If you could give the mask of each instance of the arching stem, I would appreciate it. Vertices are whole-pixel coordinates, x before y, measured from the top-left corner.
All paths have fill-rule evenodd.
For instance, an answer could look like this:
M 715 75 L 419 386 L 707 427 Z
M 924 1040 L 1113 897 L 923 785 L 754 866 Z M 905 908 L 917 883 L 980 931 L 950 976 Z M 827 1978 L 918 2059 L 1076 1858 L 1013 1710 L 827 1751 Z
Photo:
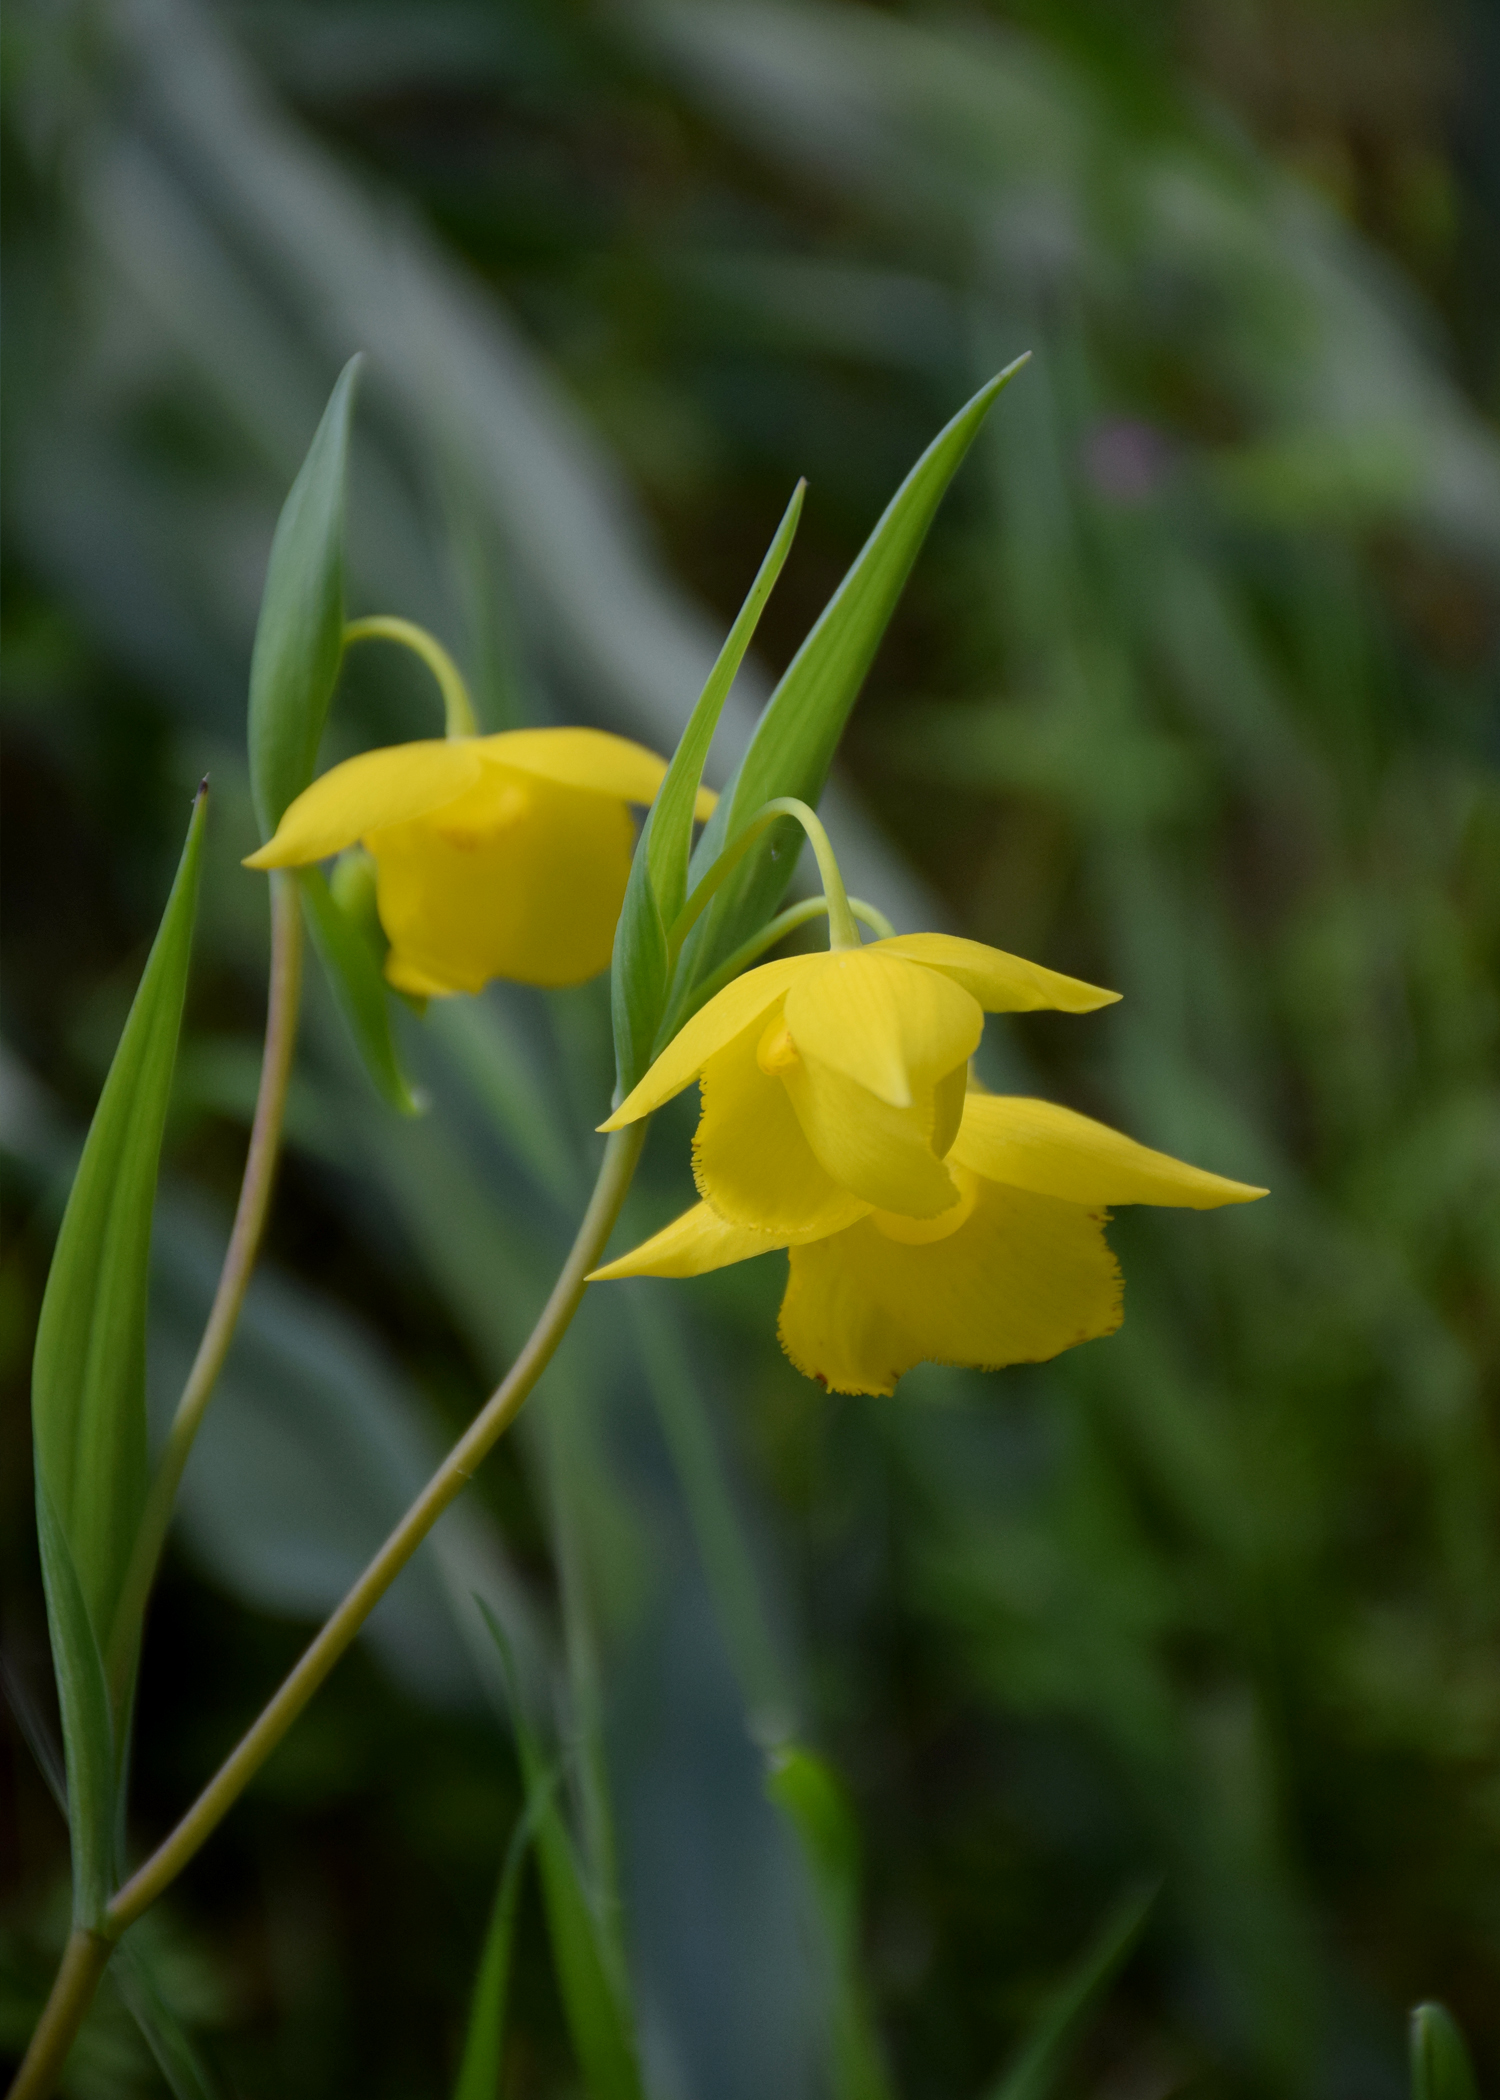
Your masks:
M 366 639 L 385 639 L 409 648 L 430 668 L 439 686 L 445 707 L 446 735 L 451 738 L 475 736 L 478 732 L 477 722 L 465 682 L 449 654 L 433 636 L 415 623 L 393 615 L 372 615 L 346 624 L 343 633 L 344 646 Z
M 831 949 L 846 949 L 860 946 L 860 939 L 827 831 L 811 807 L 796 798 L 785 797 L 766 802 L 719 856 L 688 898 L 683 910 L 667 934 L 669 974 L 691 927 L 756 840 L 779 818 L 790 817 L 801 825 L 814 849 L 828 912 Z

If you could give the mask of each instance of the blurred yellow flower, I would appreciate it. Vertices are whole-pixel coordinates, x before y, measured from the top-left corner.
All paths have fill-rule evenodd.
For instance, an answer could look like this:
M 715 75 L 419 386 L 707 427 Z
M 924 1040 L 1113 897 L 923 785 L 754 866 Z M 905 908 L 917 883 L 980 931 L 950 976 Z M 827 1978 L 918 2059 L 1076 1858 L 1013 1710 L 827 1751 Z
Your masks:
M 700 1203 L 637 1249 L 594 1273 L 593 1281 L 641 1275 L 693 1276 L 785 1245 L 791 1269 L 778 1325 L 783 1346 L 798 1369 L 836 1392 L 889 1395 L 902 1374 L 923 1360 L 987 1369 L 1045 1358 L 1116 1329 L 1122 1317 L 1120 1273 L 1103 1235 L 1108 1206 L 1135 1203 L 1206 1208 L 1254 1200 L 1267 1192 L 1208 1173 L 1146 1148 L 1090 1119 L 1042 1101 L 970 1091 L 946 1163 L 956 1194 L 945 1210 L 922 1218 L 865 1204 L 841 1229 L 812 1240 L 729 1222 L 708 1202 Z
M 704 1103 L 693 1152 L 699 1191 L 725 1223 L 780 1235 L 779 1244 L 824 1238 L 877 1209 L 925 1219 L 946 1216 L 962 1199 L 961 1184 L 945 1163 L 963 1111 L 968 1061 L 982 1034 L 984 1012 L 1054 1008 L 1083 1013 L 1112 1002 L 1117 996 L 980 944 L 940 934 L 894 936 L 866 946 L 784 958 L 750 970 L 726 987 L 689 1020 L 603 1129 L 613 1130 L 648 1113 L 698 1078 Z
M 376 907 L 390 946 L 385 975 L 395 988 L 421 997 L 476 991 L 495 976 L 548 987 L 581 983 L 607 967 L 627 882 L 634 832 L 628 804 L 651 802 L 667 763 L 640 745 L 592 728 L 562 728 L 418 741 L 366 753 L 329 769 L 288 807 L 272 839 L 244 864 L 257 869 L 315 863 L 360 841 L 376 860 Z M 697 799 L 699 819 L 711 814 L 715 798 L 705 789 Z

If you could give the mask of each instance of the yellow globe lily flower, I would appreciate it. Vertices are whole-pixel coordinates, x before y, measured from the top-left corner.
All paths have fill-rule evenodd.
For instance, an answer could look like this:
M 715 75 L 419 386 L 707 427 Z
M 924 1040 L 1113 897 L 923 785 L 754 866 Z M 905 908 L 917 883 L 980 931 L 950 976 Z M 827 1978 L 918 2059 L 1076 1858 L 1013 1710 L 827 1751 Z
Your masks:
M 1122 1278 L 1102 1232 L 1111 1206 L 1145 1203 L 1203 1209 L 1255 1200 L 1267 1191 L 1214 1175 L 1158 1153 L 1082 1115 L 1043 1101 L 970 1091 L 947 1163 L 958 1193 L 948 1209 L 928 1219 L 868 1206 L 842 1229 L 810 1242 L 729 1222 L 703 1201 L 638 1248 L 595 1272 L 590 1281 L 645 1275 L 693 1276 L 785 1245 L 791 1270 L 778 1324 L 782 1345 L 797 1369 L 831 1389 L 852 1394 L 890 1394 L 902 1374 L 923 1360 L 987 1369 L 1050 1358 L 1081 1342 L 1114 1332 L 1122 1319 Z
M 283 868 L 316 862 L 360 842 L 376 860 L 376 907 L 390 946 L 385 976 L 396 989 L 424 997 L 477 991 L 493 977 L 552 987 L 582 983 L 608 966 L 635 839 L 629 804 L 650 804 L 666 771 L 666 760 L 628 740 L 589 728 L 559 728 L 418 741 L 368 752 L 329 769 L 290 804 L 271 840 L 244 863 L 255 869 Z M 700 789 L 695 812 L 701 820 L 711 814 L 716 797 Z
M 890 937 L 868 945 L 780 959 L 745 972 L 693 1015 L 602 1130 L 614 1130 L 654 1110 L 697 1078 L 704 1103 L 694 1146 L 694 1169 L 700 1192 L 725 1224 L 779 1234 L 778 1244 L 817 1240 L 851 1225 L 873 1208 L 922 1219 L 947 1215 L 962 1199 L 962 1185 L 946 1163 L 963 1114 L 968 1061 L 981 1036 L 985 1013 L 1053 1008 L 1082 1013 L 1113 1002 L 1118 996 L 969 940 L 933 933 Z

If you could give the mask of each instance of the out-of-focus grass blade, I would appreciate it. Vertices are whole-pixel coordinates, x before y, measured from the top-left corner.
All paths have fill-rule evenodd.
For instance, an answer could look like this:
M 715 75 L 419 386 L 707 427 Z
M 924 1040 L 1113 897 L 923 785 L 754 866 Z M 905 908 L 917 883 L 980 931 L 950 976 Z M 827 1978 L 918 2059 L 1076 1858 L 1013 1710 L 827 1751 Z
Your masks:
M 773 693 L 735 775 L 701 841 L 692 867 L 700 874 L 758 808 L 772 798 L 791 795 L 816 805 L 847 719 L 943 494 L 1000 392 L 1027 360 L 1022 356 L 986 384 L 935 439 L 910 472 Z M 721 889 L 688 940 L 686 982 L 701 978 L 771 915 L 791 876 L 796 857 L 788 821 L 773 826 Z
M 588 1899 L 577 1855 L 517 1688 L 508 1642 L 490 1611 L 476 1597 L 499 1651 L 505 1673 L 530 1814 L 535 1811 L 536 1847 L 555 1970 L 574 2049 L 591 2100 L 645 2100 L 634 2038 L 624 1999 L 623 1963 Z
M 345 482 L 350 418 L 360 359 L 356 354 L 341 372 L 305 460 L 283 506 L 273 540 L 251 664 L 248 723 L 249 760 L 253 798 L 264 836 L 269 838 L 289 803 L 310 783 L 343 649 Z
M 1015 2059 L 985 2096 L 985 2100 L 1045 2100 L 1053 2092 L 1071 2054 L 1096 2016 L 1108 1991 L 1136 1945 L 1157 1896 L 1157 1886 L 1124 1898 L 1074 1969 L 1053 1992 L 1037 2016 Z
M 405 1116 L 420 1114 L 425 1104 L 404 1076 L 393 1036 L 388 992 L 370 944 L 361 926 L 336 902 L 320 869 L 310 868 L 297 871 L 309 927 L 338 1004 L 374 1085 L 389 1105 Z
M 834 2083 L 837 2100 L 894 2100 L 894 2091 L 874 2022 L 859 1952 L 860 1846 L 857 1823 L 842 1783 L 827 1762 L 802 1746 L 787 1744 L 772 1752 L 766 1785 L 767 1795 L 784 1813 L 799 1838 L 829 1934 L 836 1967 L 832 2042 Z
M 516 1916 L 527 1849 L 540 1813 L 553 1796 L 550 1777 L 527 1801 L 508 1844 L 475 1981 L 463 2056 L 454 2090 L 454 2100 L 496 2100 L 501 2073 L 509 1978 Z
M 686 901 L 694 802 L 718 719 L 794 538 L 807 485 L 800 480 L 771 544 L 690 717 L 648 816 L 633 864 L 616 936 L 612 981 L 612 995 L 618 1079 L 622 1098 L 636 1083 L 648 1065 L 666 1001 L 667 933 Z
M 175 2100 L 221 2100 L 221 2089 L 191 2038 L 159 1989 L 149 1962 L 127 1934 L 115 1951 L 110 1973 L 123 2002 L 135 2020 L 160 2071 Z
M 1440 2003 L 1428 2002 L 1416 2007 L 1411 2015 L 1410 2052 L 1413 2100 L 1478 2100 L 1478 2087 L 1467 2047 L 1455 2020 Z
M 75 1866 L 75 1900 L 81 1921 L 92 1921 L 106 1896 L 112 1866 L 117 1729 L 112 1721 L 101 1661 L 145 1498 L 148 1464 L 145 1389 L 145 1325 L 152 1210 L 191 953 L 207 788 L 198 792 L 178 873 L 96 1111 L 64 1214 L 44 1296 L 34 1361 L 32 1395 L 38 1515 L 51 1638 L 61 1701 Z

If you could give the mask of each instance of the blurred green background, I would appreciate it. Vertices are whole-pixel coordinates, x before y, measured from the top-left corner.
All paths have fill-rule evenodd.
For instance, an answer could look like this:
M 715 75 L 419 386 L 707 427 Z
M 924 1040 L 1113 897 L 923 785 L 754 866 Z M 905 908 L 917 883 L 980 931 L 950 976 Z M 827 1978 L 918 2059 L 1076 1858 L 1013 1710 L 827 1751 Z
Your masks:
M 424 620 L 464 663 L 486 724 L 585 719 L 670 747 L 799 473 L 812 482 L 803 528 L 709 770 L 723 779 L 756 708 L 917 452 L 991 370 L 1031 349 L 949 497 L 853 721 L 826 808 L 852 885 L 907 928 L 944 925 L 1122 990 L 1117 1010 L 990 1023 L 987 1077 L 1061 1099 L 1274 1196 L 1243 1214 L 1126 1213 L 1112 1230 L 1128 1276 L 1125 1329 L 1036 1371 L 913 1374 L 890 1402 L 827 1398 L 789 1370 L 773 1339 L 782 1261 L 598 1296 L 510 1442 L 149 1929 L 159 1983 L 227 2094 L 410 2096 L 450 2091 L 475 1959 L 520 1784 L 486 1690 L 472 1594 L 501 1609 L 552 1703 L 590 1872 L 622 1902 L 636 2016 L 657 2100 L 982 2095 L 1113 1904 L 1160 1877 L 1145 1936 L 1068 2075 L 1077 2095 L 1400 2095 L 1406 2008 L 1441 1996 L 1500 2080 L 1500 441 L 1500 16 L 1473 0 L 1016 0 L 1010 5 L 504 0 L 13 0 L 5 26 L 5 915 L 0 1483 L 7 1686 L 46 1732 L 49 1666 L 32 1531 L 27 1388 L 32 1332 L 66 1180 L 161 906 L 197 777 L 213 775 L 212 852 L 158 1226 L 151 1386 L 169 1407 L 217 1269 L 256 1084 L 266 924 L 241 752 L 248 653 L 273 519 L 342 360 L 366 349 L 351 491 L 351 608 Z M 551 999 L 502 987 L 401 1025 L 433 1110 L 400 1123 L 353 1062 L 315 972 L 265 1274 L 194 1462 L 144 1661 L 134 1840 L 166 1830 L 524 1332 L 577 1208 L 610 1082 L 605 988 Z M 0 2050 L 24 2040 L 66 1928 L 66 1837 L 17 1729 L 0 1748 Z M 792 1728 L 847 1782 L 863 1851 L 856 1948 L 840 1948 L 764 1787 L 763 1745 Z M 524 1897 L 505 2091 L 520 2100 L 579 2091 L 534 1887 Z M 346 669 L 329 755 L 437 728 L 418 667 L 365 650 Z M 69 2072 L 76 2096 L 165 2091 L 124 2009 L 107 1993 Z M 686 1105 L 661 1119 L 626 1227 L 643 1233 L 688 1200 Z M 862 2072 L 838 2042 L 851 1989 L 880 2039 Z

